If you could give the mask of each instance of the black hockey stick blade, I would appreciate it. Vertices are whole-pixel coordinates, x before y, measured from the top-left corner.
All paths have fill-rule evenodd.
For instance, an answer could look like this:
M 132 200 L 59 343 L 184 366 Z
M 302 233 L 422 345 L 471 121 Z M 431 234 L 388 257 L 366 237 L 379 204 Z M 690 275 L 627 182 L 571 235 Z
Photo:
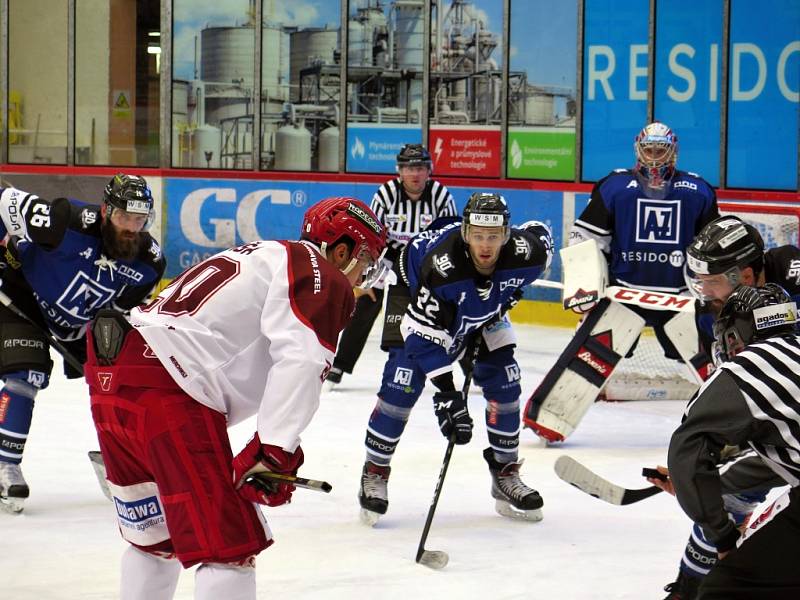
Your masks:
M 629 489 L 610 482 L 595 473 L 569 456 L 563 455 L 556 460 L 554 467 L 555 473 L 559 478 L 586 493 L 596 498 L 615 505 L 628 505 L 646 499 L 664 490 L 656 486 L 639 489 Z
M 330 483 L 323 481 L 310 479 L 267 471 L 259 471 L 248 476 L 245 481 L 248 483 L 254 483 L 254 481 L 260 481 L 268 485 L 272 482 L 292 483 L 295 487 L 328 493 L 332 492 L 332 487 Z

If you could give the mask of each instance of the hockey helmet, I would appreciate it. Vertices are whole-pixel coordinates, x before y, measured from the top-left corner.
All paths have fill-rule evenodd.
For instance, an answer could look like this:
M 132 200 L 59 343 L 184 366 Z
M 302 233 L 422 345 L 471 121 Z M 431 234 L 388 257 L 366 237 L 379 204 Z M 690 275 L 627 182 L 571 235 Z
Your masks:
M 655 191 L 663 191 L 674 174 L 678 155 L 678 138 L 666 124 L 656 121 L 645 126 L 635 138 L 634 147 L 636 159 L 636 172 L 646 186 Z
M 382 263 L 381 259 L 385 251 L 387 235 L 386 230 L 370 208 L 359 200 L 349 197 L 329 197 L 310 207 L 305 213 L 302 227 L 301 238 L 316 243 L 324 254 L 327 247 L 345 238 L 353 242 L 352 260 L 343 271 L 346 275 L 360 262 L 366 265 L 364 271 L 364 281 L 375 280 L 380 276 L 379 269 Z
M 467 242 L 470 226 L 485 227 L 504 227 L 504 244 L 510 237 L 510 213 L 506 201 L 502 195 L 489 192 L 474 192 L 469 198 L 464 209 L 461 229 L 463 241 Z
M 686 250 L 687 260 L 685 268 L 686 281 L 689 288 L 696 297 L 702 300 L 720 299 L 720 290 L 730 292 L 742 283 L 742 268 L 751 267 L 757 277 L 763 268 L 764 242 L 758 230 L 753 226 L 734 216 L 723 216 L 712 221 L 703 228 Z M 719 288 L 715 292 L 714 285 Z
M 132 215 L 144 215 L 146 219 L 142 231 L 146 230 L 152 225 L 155 214 L 152 193 L 144 177 L 119 173 L 110 180 L 104 190 L 104 202 L 107 208 L 107 214 L 109 218 L 117 210 L 121 210 Z
M 751 343 L 782 335 L 789 335 L 797 333 L 797 306 L 784 289 L 777 284 L 769 283 L 762 287 L 741 286 L 734 291 L 724 305 L 719 317 L 713 327 L 717 349 L 723 357 L 729 360 Z
M 432 169 L 432 159 L 430 154 L 426 148 L 420 144 L 405 144 L 396 157 L 397 169 L 406 166 L 412 166 L 421 165 L 426 166 L 429 170 Z

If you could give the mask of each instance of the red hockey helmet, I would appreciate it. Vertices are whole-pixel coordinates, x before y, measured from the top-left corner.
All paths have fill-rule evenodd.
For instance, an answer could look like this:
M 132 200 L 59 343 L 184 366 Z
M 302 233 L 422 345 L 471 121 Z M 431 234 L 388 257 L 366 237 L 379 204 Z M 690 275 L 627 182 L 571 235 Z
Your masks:
M 377 265 L 385 249 L 387 235 L 386 230 L 369 207 L 361 201 L 351 197 L 333 197 L 327 198 L 312 206 L 306 211 L 302 227 L 301 238 L 311 241 L 319 245 L 323 252 L 330 245 L 344 237 L 348 238 L 354 242 L 353 259 L 344 272 L 349 272 L 359 260 L 370 266 Z

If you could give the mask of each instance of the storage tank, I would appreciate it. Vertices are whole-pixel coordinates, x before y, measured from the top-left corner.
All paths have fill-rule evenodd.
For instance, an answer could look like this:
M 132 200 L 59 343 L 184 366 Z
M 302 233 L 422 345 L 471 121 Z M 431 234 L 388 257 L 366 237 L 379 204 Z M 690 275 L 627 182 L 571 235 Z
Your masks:
M 286 55 L 288 50 L 288 42 L 283 42 L 289 36 L 280 29 L 264 26 L 262 34 L 262 93 L 268 96 L 272 99 L 287 100 L 286 93 L 288 86 L 286 76 L 288 69 L 289 59 Z
M 299 99 L 299 92 L 294 96 L 294 90 L 299 90 L 301 69 L 314 64 L 334 64 L 334 54 L 339 45 L 339 29 L 311 28 L 290 33 L 290 76 L 294 100 Z M 338 85 L 336 90 L 326 90 L 329 94 L 338 90 Z M 308 97 L 303 99 L 307 101 Z
M 199 168 L 219 168 L 220 164 L 221 133 L 219 128 L 208 125 L 203 125 L 194 130 L 192 134 L 192 166 Z
M 526 111 L 525 114 L 525 124 L 548 125 L 552 125 L 555 123 L 554 114 L 554 97 L 548 94 L 537 94 L 530 90 L 525 102 Z
M 318 141 L 318 171 L 338 172 L 339 168 L 339 130 L 338 126 L 332 126 L 325 129 L 320 133 Z
M 371 58 L 368 62 L 368 56 L 371 57 L 371 47 L 369 55 L 367 51 L 367 43 L 365 39 L 363 23 L 351 19 L 348 23 L 348 66 L 364 66 L 370 64 Z M 371 46 L 371 40 L 368 45 Z
M 275 137 L 275 169 L 294 171 L 311 171 L 311 134 L 303 125 L 285 125 L 277 130 Z
M 424 24 L 423 16 L 424 0 L 396 0 L 395 5 L 395 20 L 396 24 L 395 39 L 395 45 L 396 49 L 395 58 L 398 69 L 412 69 L 421 70 L 423 63 Z
M 214 82 L 231 83 L 235 81 L 242 81 L 242 86 L 252 88 L 253 84 L 254 46 L 254 31 L 252 27 L 209 27 L 201 31 L 201 79 L 207 82 Z

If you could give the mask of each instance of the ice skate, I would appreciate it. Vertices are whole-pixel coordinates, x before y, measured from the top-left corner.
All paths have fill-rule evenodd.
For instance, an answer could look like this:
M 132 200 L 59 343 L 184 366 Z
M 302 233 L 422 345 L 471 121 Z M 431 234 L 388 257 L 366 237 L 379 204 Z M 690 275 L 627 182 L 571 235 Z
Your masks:
M 492 478 L 491 494 L 495 501 L 495 509 L 500 515 L 511 518 L 529 521 L 540 521 L 543 517 L 541 509 L 543 501 L 538 492 L 524 484 L 519 475 L 519 469 L 522 462 L 515 462 L 504 464 L 497 461 L 491 448 L 484 449 L 483 455 L 488 464 Z
M 702 579 L 698 577 L 693 577 L 685 575 L 683 571 L 679 571 L 678 577 L 676 581 L 669 584 L 664 587 L 664 591 L 668 592 L 668 596 L 663 600 L 693 600 L 697 597 L 698 589 Z
M 327 374 L 326 379 L 323 385 L 322 391 L 326 393 L 332 391 L 341 381 L 343 374 L 342 369 L 332 367 Z
M 2 461 L 0 461 L 0 507 L 7 512 L 14 513 L 21 513 L 24 507 L 24 501 L 29 495 L 29 488 L 22 474 L 20 465 Z
M 360 518 L 363 523 L 369 526 L 374 526 L 382 514 L 386 513 L 388 506 L 388 492 L 387 487 L 389 475 L 391 470 L 390 466 L 382 466 L 366 461 L 363 469 L 359 493 L 359 500 L 361 508 Z

